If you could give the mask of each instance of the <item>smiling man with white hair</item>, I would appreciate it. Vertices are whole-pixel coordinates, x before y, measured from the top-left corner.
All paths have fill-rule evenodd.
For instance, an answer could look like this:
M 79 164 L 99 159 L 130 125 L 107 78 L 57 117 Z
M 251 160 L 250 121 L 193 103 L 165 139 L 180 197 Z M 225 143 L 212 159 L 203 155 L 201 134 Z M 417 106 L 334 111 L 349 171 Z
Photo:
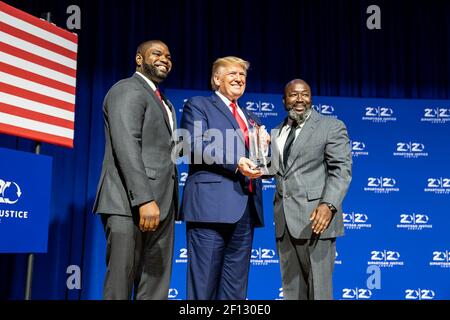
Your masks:
M 191 137 L 190 144 L 192 162 L 189 167 L 189 174 L 184 188 L 181 210 L 182 216 L 186 222 L 188 257 L 187 298 L 197 300 L 225 300 L 246 299 L 249 267 L 254 229 L 263 225 L 262 199 L 261 179 L 256 179 L 262 174 L 248 158 L 249 145 L 248 130 L 250 125 L 259 123 L 257 117 L 239 106 L 239 99 L 245 91 L 249 63 L 241 58 L 230 56 L 217 59 L 212 66 L 211 83 L 214 93 L 208 97 L 193 97 L 186 102 L 180 126 L 189 131 Z M 206 152 L 213 144 L 217 146 L 213 156 Z M 207 133 L 212 130 L 217 133 L 214 140 L 209 138 Z M 225 140 L 237 138 L 234 142 Z M 226 133 L 235 132 L 235 136 Z

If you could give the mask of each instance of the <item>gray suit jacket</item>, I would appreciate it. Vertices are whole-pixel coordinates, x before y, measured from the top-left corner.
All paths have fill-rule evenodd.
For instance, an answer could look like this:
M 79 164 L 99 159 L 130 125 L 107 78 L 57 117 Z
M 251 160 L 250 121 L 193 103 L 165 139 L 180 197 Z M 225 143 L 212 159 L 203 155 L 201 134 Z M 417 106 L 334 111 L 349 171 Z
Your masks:
M 309 239 L 312 235 L 310 216 L 311 212 L 322 202 L 328 202 L 334 205 L 338 210 L 327 229 L 320 235 L 321 239 L 338 237 L 344 234 L 342 211 L 341 205 L 350 184 L 352 171 L 352 158 L 347 130 L 343 122 L 333 118 L 322 116 L 313 109 L 310 117 L 305 123 L 299 135 L 293 145 L 285 168 L 279 159 L 280 151 L 276 145 L 275 140 L 284 123 L 280 124 L 272 133 L 272 169 L 276 178 L 276 191 L 274 199 L 274 218 L 276 226 L 276 237 L 281 237 L 284 232 L 286 223 L 292 236 L 298 239 Z
M 103 107 L 105 131 L 105 151 L 102 169 L 93 210 L 97 213 L 112 214 L 131 216 L 138 206 L 146 202 L 155 200 L 160 209 L 160 220 L 164 220 L 173 204 L 177 213 L 178 203 L 178 182 L 176 165 L 171 161 L 171 153 L 174 146 L 168 116 L 161 102 L 148 84 L 141 76 L 134 74 L 132 77 L 119 81 L 110 89 L 105 98 Z M 175 110 L 169 101 L 164 98 L 172 110 L 174 125 L 176 125 Z

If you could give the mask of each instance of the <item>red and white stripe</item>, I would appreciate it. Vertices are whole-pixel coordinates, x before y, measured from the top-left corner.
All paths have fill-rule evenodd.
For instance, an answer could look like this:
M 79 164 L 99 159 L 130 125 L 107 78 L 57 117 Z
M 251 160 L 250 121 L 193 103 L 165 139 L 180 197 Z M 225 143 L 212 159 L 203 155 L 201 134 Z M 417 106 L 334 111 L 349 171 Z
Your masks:
M 10 6 L 0 1 L 0 132 L 4 133 L 69 147 L 73 147 L 75 106 L 77 55 L 77 35 L 69 32 L 54 25 Z

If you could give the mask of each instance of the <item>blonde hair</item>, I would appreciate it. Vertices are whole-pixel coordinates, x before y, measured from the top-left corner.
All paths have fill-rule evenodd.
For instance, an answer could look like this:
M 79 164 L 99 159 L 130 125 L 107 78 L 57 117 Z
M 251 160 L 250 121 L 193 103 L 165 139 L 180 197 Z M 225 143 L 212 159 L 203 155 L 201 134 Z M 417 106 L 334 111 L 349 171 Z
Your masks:
M 226 57 L 218 58 L 213 64 L 212 68 L 211 81 L 211 85 L 213 90 L 217 90 L 218 88 L 214 81 L 214 76 L 219 72 L 220 68 L 235 64 L 239 65 L 240 66 L 247 72 L 250 66 L 250 63 L 238 57 L 232 56 L 228 56 Z

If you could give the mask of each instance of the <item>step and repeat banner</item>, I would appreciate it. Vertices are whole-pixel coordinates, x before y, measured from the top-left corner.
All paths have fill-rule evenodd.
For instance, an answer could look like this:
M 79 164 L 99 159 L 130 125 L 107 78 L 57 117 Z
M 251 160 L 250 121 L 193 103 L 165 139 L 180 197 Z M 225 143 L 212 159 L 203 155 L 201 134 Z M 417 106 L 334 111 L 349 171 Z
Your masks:
M 343 206 L 345 236 L 338 239 L 334 278 L 334 299 L 405 299 L 409 300 L 450 299 L 450 167 L 450 101 L 434 100 L 369 99 L 328 97 L 313 97 L 313 107 L 323 115 L 340 119 L 346 124 L 350 136 L 353 158 L 353 179 Z M 251 259 L 248 299 L 283 299 L 281 284 L 279 261 L 275 243 L 272 206 L 275 189 L 275 179 L 263 180 L 265 227 L 256 229 Z M 239 105 L 256 114 L 270 131 L 284 119 L 285 113 L 281 95 L 248 93 L 239 100 Z M 185 299 L 187 255 L 184 223 L 177 223 L 176 231 L 173 273 L 169 299 Z M 165 90 L 177 110 L 177 116 L 180 121 L 185 100 L 196 95 L 212 95 L 209 91 Z M 179 164 L 179 183 L 181 192 L 187 176 L 187 165 Z

